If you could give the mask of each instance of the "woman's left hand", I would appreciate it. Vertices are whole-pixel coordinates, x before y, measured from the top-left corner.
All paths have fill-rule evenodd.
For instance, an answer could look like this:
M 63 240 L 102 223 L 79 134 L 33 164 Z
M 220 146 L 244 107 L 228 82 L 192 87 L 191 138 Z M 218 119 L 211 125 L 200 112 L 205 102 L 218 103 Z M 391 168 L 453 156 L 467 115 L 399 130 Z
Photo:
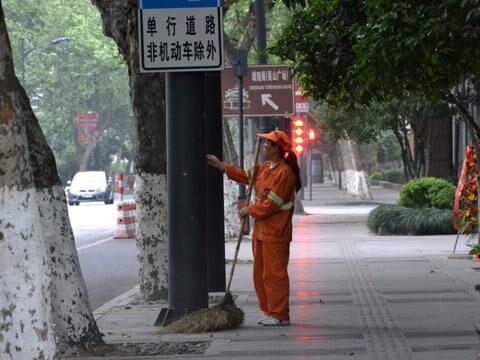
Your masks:
M 248 207 L 243 207 L 245 208 L 240 209 L 238 213 L 240 215 L 238 216 L 242 218 L 248 215 Z

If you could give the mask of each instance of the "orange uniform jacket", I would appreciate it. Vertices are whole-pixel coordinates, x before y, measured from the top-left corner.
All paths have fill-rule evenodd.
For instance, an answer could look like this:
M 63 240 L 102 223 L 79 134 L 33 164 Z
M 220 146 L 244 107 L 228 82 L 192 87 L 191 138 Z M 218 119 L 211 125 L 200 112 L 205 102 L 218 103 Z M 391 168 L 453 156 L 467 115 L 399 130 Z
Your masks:
M 292 220 L 295 195 L 295 175 L 286 162 L 282 160 L 270 170 L 270 162 L 268 161 L 257 167 L 256 178 L 254 181 L 254 188 L 256 195 L 255 203 L 249 207 L 249 215 L 255 219 L 253 238 L 261 241 L 275 243 L 281 242 L 288 243 L 292 240 Z M 245 184 L 249 184 L 250 177 L 253 173 L 253 169 L 249 170 L 244 170 L 231 166 L 227 166 L 227 176 L 234 181 Z

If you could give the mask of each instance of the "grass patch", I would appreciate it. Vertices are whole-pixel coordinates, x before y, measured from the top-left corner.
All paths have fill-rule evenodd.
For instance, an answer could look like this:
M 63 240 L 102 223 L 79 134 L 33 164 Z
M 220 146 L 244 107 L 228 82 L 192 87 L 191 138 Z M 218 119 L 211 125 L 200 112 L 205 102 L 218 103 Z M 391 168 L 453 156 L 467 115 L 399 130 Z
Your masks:
M 425 208 L 409 208 L 401 206 L 391 205 L 382 205 L 371 211 L 368 220 L 368 226 L 371 231 L 383 235 L 425 235 L 448 234 L 455 234 L 456 232 L 453 226 L 453 217 L 452 210 L 447 209 Z

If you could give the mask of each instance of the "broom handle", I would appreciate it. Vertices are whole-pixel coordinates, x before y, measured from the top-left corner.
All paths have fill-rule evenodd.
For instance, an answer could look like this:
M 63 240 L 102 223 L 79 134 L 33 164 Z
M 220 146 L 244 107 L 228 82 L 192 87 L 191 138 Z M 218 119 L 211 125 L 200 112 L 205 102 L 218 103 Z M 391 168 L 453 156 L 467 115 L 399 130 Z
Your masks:
M 242 218 L 241 222 L 241 226 L 237 242 L 235 253 L 230 272 L 226 290 L 226 293 L 229 293 L 234 272 L 242 239 L 245 226 L 246 226 L 248 215 Z M 246 207 L 248 207 L 250 203 L 251 195 L 253 187 L 253 181 L 256 175 L 256 167 L 258 163 L 259 154 L 260 150 L 260 139 L 257 139 L 254 157 L 254 164 L 252 176 L 250 180 L 249 186 L 246 198 Z

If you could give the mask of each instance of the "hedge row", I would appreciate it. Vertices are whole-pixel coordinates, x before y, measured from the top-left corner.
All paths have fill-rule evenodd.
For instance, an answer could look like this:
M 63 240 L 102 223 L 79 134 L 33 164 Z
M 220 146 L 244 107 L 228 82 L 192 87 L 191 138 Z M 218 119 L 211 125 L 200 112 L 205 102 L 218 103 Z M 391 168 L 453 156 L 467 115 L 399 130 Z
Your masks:
M 386 235 L 396 234 L 401 235 L 423 235 L 446 234 L 452 234 L 456 233 L 453 224 L 452 211 L 448 209 L 424 208 L 409 208 L 401 206 L 391 205 L 381 205 L 373 210 L 370 214 L 368 220 L 368 226 L 371 231 L 379 234 Z
M 403 170 L 401 169 L 391 168 L 393 169 L 389 169 L 382 171 L 384 172 L 376 172 L 372 173 L 369 177 L 370 180 L 380 180 L 387 181 L 399 184 L 403 184 L 405 182 Z

